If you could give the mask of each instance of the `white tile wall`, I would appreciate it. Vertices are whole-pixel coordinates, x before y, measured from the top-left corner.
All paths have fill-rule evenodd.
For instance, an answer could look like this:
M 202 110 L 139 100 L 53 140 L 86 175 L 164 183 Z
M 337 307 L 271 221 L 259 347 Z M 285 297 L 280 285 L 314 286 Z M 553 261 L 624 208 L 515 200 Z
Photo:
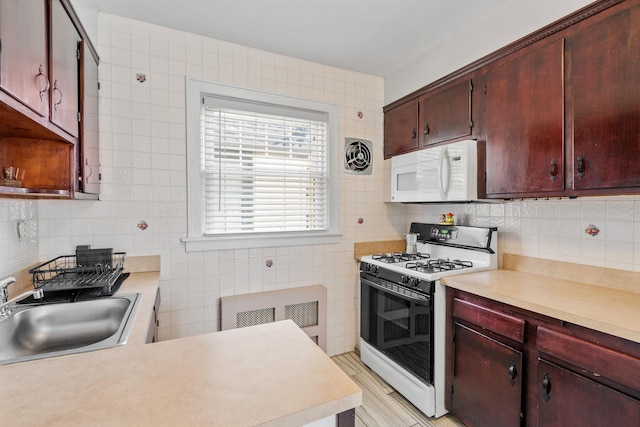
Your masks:
M 499 251 L 536 257 L 640 272 L 640 196 L 617 196 L 554 200 L 532 200 L 510 201 L 499 204 L 482 204 L 419 206 L 409 207 L 408 221 L 434 222 L 442 212 L 453 212 L 459 224 L 490 226 L 497 226 L 499 233 Z M 591 224 L 599 229 L 598 235 L 589 235 L 585 231 Z
M 384 205 L 382 201 L 383 175 L 382 170 L 383 82 L 381 78 L 291 58 L 145 23 L 109 15 L 99 15 L 97 44 L 100 57 L 100 120 L 102 192 L 100 201 L 40 201 L 40 257 L 44 259 L 73 251 L 76 244 L 90 244 L 94 247 L 111 247 L 131 254 L 160 254 L 162 258 L 161 289 L 163 294 L 160 331 L 161 340 L 219 330 L 219 296 L 323 283 L 328 289 L 328 353 L 335 354 L 353 350 L 356 340 L 357 263 L 353 260 L 353 243 L 357 241 L 395 238 L 404 228 L 403 207 Z M 343 235 L 338 245 L 212 251 L 186 254 L 180 239 L 186 236 L 186 209 L 185 76 L 334 103 L 339 108 L 339 150 L 341 156 L 345 137 L 363 138 L 374 142 L 374 173 L 370 176 L 340 175 L 340 228 Z M 144 231 L 136 227 L 142 219 L 150 226 Z M 146 74 L 143 84 L 136 79 L 136 74 Z M 273 266 L 266 267 L 266 260 L 272 260 Z
M 38 237 L 37 220 L 38 216 L 37 203 L 31 200 L 0 199 L 0 279 L 13 274 L 17 271 L 24 268 L 29 267 L 38 261 Z M 20 237 L 18 231 L 18 222 L 24 222 L 25 226 L 23 229 L 26 233 Z

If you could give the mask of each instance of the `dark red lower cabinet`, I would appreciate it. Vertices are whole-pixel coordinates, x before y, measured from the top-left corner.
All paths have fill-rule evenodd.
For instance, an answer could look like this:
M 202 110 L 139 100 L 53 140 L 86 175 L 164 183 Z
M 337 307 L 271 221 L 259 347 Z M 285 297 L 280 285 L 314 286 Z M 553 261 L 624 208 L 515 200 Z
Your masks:
M 640 427 L 640 401 L 619 392 L 613 389 L 553 364 L 544 360 L 539 360 L 537 369 L 538 387 L 538 426 L 565 426 L 596 427 L 605 426 L 628 427 Z
M 522 378 L 522 352 L 456 322 L 455 329 L 453 380 L 451 391 L 451 412 L 468 426 L 483 427 L 500 427 L 520 426 L 521 420 Z

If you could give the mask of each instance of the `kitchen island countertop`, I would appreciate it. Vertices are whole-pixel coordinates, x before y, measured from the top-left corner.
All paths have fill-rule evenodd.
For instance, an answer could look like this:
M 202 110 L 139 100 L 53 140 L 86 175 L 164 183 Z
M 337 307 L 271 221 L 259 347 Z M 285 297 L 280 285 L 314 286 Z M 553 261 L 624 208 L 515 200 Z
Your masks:
M 207 334 L 149 344 L 144 344 L 159 278 L 159 272 L 134 273 L 126 280 L 121 293 L 142 292 L 143 296 L 132 331 L 127 344 L 116 348 L 15 364 L 0 367 L 0 411 L 2 423 L 17 426 L 102 426 L 106 425 L 149 426 L 205 425 L 216 426 L 299 426 L 346 411 L 362 403 L 362 391 L 345 373 L 290 320 L 251 327 Z

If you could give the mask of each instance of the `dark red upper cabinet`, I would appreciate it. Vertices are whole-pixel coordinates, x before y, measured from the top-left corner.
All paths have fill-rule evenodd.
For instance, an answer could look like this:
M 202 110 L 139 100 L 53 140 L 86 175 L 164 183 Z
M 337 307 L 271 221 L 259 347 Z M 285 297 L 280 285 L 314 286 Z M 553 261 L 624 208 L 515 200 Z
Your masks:
M 423 145 L 430 145 L 471 135 L 473 126 L 471 105 L 473 89 L 473 82 L 469 79 L 445 88 L 424 98 L 420 104 L 420 117 L 419 128 L 422 133 Z
M 414 150 L 420 147 L 418 125 L 419 101 L 412 100 L 384 112 L 384 157 L 387 158 Z
M 563 38 L 551 42 L 532 45 L 498 65 L 490 67 L 486 75 L 485 100 L 486 110 L 487 194 L 499 197 L 507 197 L 517 195 L 532 196 L 549 192 L 558 193 L 564 191 L 564 115 L 564 86 L 563 69 L 564 47 Z
M 567 40 L 568 60 L 572 85 L 570 106 L 572 114 L 573 130 L 573 185 L 575 190 L 593 190 L 632 187 L 640 187 L 640 6 L 636 5 L 619 13 L 611 14 L 587 25 L 581 25 Z
M 47 47 L 47 0 L 1 0 L 0 5 L 0 37 L 2 44 L 0 59 L 0 86 L 2 90 L 44 118 L 48 118 L 49 114 L 49 63 Z

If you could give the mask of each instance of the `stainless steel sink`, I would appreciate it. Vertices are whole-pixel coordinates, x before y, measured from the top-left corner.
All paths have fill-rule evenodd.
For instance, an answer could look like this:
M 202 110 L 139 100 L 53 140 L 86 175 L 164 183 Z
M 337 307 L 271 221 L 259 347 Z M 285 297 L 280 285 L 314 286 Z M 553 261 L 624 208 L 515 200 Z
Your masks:
M 108 348 L 126 343 L 135 317 L 140 294 L 126 294 L 105 298 L 69 303 L 65 303 L 13 306 L 11 314 L 4 320 L 0 321 L 0 365 Z

